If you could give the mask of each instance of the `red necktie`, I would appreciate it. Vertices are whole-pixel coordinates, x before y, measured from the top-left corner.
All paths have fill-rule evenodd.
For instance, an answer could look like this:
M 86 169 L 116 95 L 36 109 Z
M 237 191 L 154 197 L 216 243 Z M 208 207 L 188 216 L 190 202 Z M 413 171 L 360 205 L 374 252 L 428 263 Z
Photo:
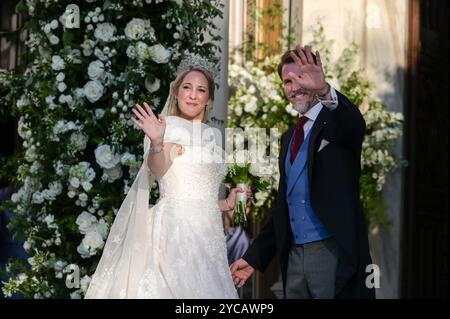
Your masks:
M 304 132 L 303 127 L 305 123 L 309 120 L 309 118 L 305 116 L 301 116 L 298 121 L 296 125 L 294 138 L 291 149 L 291 156 L 290 160 L 291 164 L 293 163 L 299 151 L 304 140 Z

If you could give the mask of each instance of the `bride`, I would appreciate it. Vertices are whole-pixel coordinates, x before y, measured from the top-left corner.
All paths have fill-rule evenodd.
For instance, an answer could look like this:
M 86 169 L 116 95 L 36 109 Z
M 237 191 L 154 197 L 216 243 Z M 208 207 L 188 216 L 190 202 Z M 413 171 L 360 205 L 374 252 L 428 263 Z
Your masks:
M 168 115 L 156 117 L 146 102 L 143 107 L 137 104 L 133 111 L 137 118 L 132 118 L 133 122 L 145 132 L 144 147 L 144 162 L 114 221 L 101 258 L 84 298 L 238 298 L 228 265 L 225 237 L 220 212 L 230 212 L 235 206 L 237 192 L 244 191 L 234 187 L 226 199 L 218 200 L 219 189 L 227 170 L 220 139 L 213 129 L 204 123 L 214 100 L 214 70 L 211 64 L 197 56 L 188 56 L 179 66 L 176 79 L 172 83 L 169 97 L 162 113 Z M 149 191 L 155 177 L 158 181 L 161 195 L 155 206 L 149 208 Z

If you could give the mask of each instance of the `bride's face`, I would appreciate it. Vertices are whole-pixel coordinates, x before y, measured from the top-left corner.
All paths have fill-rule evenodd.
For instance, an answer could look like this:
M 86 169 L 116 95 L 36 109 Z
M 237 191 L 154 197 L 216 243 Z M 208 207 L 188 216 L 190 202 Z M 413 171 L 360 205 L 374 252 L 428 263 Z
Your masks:
M 197 120 L 202 121 L 205 114 L 205 109 L 210 97 L 209 96 L 209 88 L 207 79 L 203 73 L 194 70 L 188 73 L 184 78 L 179 88 L 177 96 L 179 113 L 181 117 L 190 120 Z

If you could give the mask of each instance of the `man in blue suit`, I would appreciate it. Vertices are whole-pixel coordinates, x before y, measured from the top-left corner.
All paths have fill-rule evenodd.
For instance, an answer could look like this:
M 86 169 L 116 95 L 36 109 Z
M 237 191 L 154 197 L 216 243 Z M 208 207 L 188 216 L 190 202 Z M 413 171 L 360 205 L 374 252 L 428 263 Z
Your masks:
M 278 72 L 282 80 L 286 96 L 300 115 L 298 123 L 282 135 L 279 161 L 280 179 L 276 200 L 261 232 L 244 255 L 230 266 L 236 286 L 241 287 L 256 269 L 264 271 L 273 257 L 278 252 L 280 259 L 285 298 L 374 298 L 375 292 L 366 286 L 366 267 L 372 263 L 369 251 L 366 225 L 359 196 L 360 159 L 365 127 L 365 122 L 358 108 L 326 82 L 319 53 L 312 54 L 310 47 L 301 48 L 297 46 L 296 50 L 286 52 L 282 57 Z

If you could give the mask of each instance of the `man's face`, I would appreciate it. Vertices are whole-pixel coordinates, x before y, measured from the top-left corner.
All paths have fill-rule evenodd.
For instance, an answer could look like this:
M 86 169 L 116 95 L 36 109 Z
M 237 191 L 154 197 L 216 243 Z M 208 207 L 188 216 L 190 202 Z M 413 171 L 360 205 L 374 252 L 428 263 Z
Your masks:
M 313 107 L 318 101 L 315 94 L 300 87 L 296 82 L 291 79 L 288 75 L 291 72 L 299 76 L 301 73 L 300 67 L 294 63 L 285 64 L 282 69 L 282 78 L 284 91 L 288 99 L 291 103 L 294 109 L 303 114 Z

